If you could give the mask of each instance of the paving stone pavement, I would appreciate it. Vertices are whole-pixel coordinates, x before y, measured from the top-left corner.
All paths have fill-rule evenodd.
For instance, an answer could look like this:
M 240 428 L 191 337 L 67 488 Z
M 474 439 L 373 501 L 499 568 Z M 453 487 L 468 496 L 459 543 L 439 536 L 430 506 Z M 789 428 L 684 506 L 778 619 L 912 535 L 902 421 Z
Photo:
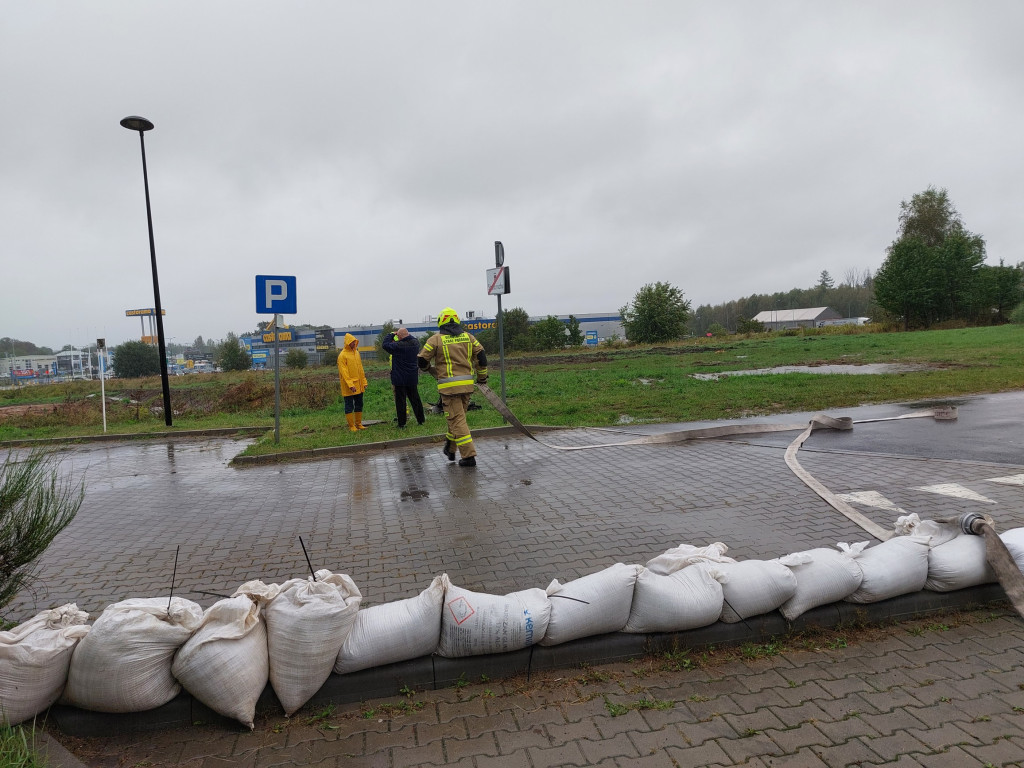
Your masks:
M 80 740 L 56 735 L 84 764 L 98 768 L 184 766 L 188 768 L 299 766 L 341 768 L 443 765 L 469 768 L 579 766 L 694 768 L 717 766 L 810 768 L 877 765 L 964 768 L 971 766 L 1024 766 L 1024 626 L 1017 616 L 1002 608 L 910 621 L 894 627 L 809 638 L 779 653 L 722 652 L 726 660 L 693 658 L 690 670 L 679 658 L 650 658 L 580 670 L 555 671 L 530 680 L 475 681 L 465 686 L 300 713 L 289 721 L 279 716 L 258 719 L 254 732 L 200 725 L 173 731 Z
M 41 559 L 39 586 L 8 608 L 4 617 L 20 622 L 45 607 L 73 601 L 96 617 L 106 605 L 125 598 L 167 595 L 178 549 L 174 593 L 207 606 L 251 578 L 275 583 L 309 572 L 298 537 L 304 540 L 314 567 L 349 573 L 362 589 L 364 606 L 414 596 L 442 571 L 458 586 L 497 594 L 580 577 L 618 562 L 641 563 L 680 543 L 725 542 L 735 558 L 765 558 L 867 537 L 861 529 L 828 507 L 785 468 L 782 447 L 738 439 L 559 453 L 522 437 L 479 439 L 479 467 L 468 471 L 447 462 L 437 446 L 410 446 L 304 463 L 238 468 L 227 466 L 245 441 L 214 439 L 83 445 L 64 451 L 66 469 L 86 484 L 86 499 L 78 516 Z M 945 632 L 901 633 L 850 647 L 797 652 L 679 672 L 611 664 L 590 675 L 565 669 L 528 681 L 502 680 L 395 699 L 376 719 L 361 717 L 374 703 L 342 707 L 321 723 L 307 710 L 289 721 L 264 719 L 252 734 L 217 726 L 79 742 L 54 733 L 90 765 L 274 766 L 279 765 L 638 765 L 1017 765 L 1022 759 L 1022 623 L 1009 615 L 990 620 L 988 614 Z M 918 459 L 815 449 L 813 435 L 800 455 L 803 466 L 835 493 L 875 490 L 902 508 L 932 518 L 974 511 L 994 514 L 1002 530 L 1024 525 L 1023 487 L 990 482 L 1024 468 L 978 462 Z M 608 434 L 573 429 L 544 437 L 563 446 L 609 442 Z M 986 503 L 923 492 L 919 488 L 952 481 L 985 495 Z M 859 507 L 870 519 L 889 528 L 893 511 Z

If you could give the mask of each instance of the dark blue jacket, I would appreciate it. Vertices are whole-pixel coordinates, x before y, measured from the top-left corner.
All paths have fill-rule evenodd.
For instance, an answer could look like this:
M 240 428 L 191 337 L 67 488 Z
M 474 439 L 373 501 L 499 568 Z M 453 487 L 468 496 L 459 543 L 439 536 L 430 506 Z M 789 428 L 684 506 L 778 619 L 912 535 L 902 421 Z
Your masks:
M 398 341 L 393 334 L 390 339 L 386 339 L 382 345 L 383 349 L 392 356 L 391 367 L 391 380 L 393 384 L 400 386 L 418 386 L 418 366 L 417 359 L 420 349 L 419 340 L 412 335 Z

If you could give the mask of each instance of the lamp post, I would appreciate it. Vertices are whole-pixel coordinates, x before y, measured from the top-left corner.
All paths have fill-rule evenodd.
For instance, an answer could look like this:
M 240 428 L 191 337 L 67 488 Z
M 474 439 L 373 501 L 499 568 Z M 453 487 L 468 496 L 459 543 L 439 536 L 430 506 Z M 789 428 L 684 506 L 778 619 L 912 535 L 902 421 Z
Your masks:
M 144 138 L 144 132 L 154 129 L 154 124 L 144 117 L 130 116 L 122 119 L 119 123 L 127 129 L 138 131 L 140 139 L 150 249 L 154 294 L 154 306 L 155 310 L 162 384 L 165 424 L 172 427 L 172 416 L 164 334 L 153 231 Z

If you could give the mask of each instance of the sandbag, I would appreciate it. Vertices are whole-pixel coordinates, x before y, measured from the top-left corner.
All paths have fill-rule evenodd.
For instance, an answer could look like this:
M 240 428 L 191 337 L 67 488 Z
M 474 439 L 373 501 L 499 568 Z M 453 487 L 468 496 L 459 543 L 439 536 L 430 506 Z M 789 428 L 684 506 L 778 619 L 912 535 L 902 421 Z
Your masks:
M 999 534 L 1000 538 L 1010 553 L 1019 569 L 1024 573 L 1024 527 L 1009 530 Z
M 930 520 L 921 520 L 917 513 L 910 513 L 909 515 L 898 517 L 894 526 L 894 532 L 901 536 L 909 535 L 926 536 L 930 538 L 929 545 L 934 548 L 953 540 L 962 534 L 959 524 Z
M 280 585 L 280 591 L 266 606 L 264 613 L 267 630 L 270 667 L 269 680 L 288 717 L 298 710 L 320 689 L 331 673 L 338 654 L 354 624 L 361 600 L 361 592 L 347 574 L 335 574 L 326 569 L 315 572 L 315 580 L 307 578 L 292 579 Z
M 733 563 L 737 561 L 724 555 L 729 549 L 724 543 L 717 542 L 703 547 L 698 547 L 694 545 L 682 544 L 667 551 L 646 563 L 646 568 L 654 574 L 661 575 L 667 575 L 691 565 L 699 563 Z
M 778 558 L 779 562 L 791 569 L 797 584 L 795 593 L 778 608 L 787 620 L 792 621 L 812 608 L 840 601 L 857 590 L 863 581 L 863 574 L 859 565 L 854 558 L 847 553 L 827 548 L 815 549 Z
M 597 635 L 621 630 L 629 619 L 635 582 L 641 566 L 618 563 L 600 571 L 571 581 L 563 585 L 556 578 L 547 588 L 546 592 L 551 604 L 551 616 L 546 632 L 540 641 L 542 645 L 549 646 L 588 636 Z
M 13 725 L 33 717 L 57 701 L 63 691 L 75 646 L 89 631 L 88 614 L 78 610 L 76 603 L 70 603 L 60 607 L 40 612 L 33 618 L 9 631 L 0 631 L 0 724 Z
M 417 596 L 359 610 L 353 628 L 338 654 L 334 668 L 335 673 L 344 674 L 433 654 L 439 643 L 441 628 L 441 615 L 445 592 L 445 575 L 435 577 L 429 586 Z
M 723 587 L 709 573 L 706 567 L 689 566 L 667 575 L 654 573 L 645 567 L 641 569 L 636 580 L 629 618 L 622 631 L 633 633 L 672 632 L 697 628 L 715 623 L 721 614 L 723 605 Z
M 703 564 L 696 567 L 707 568 L 712 577 L 719 581 L 723 589 L 723 605 L 720 620 L 726 623 L 735 623 L 752 616 L 768 613 L 778 608 L 795 594 L 797 583 L 791 569 L 774 560 L 747 560 L 742 562 Z
M 894 537 L 873 547 L 860 549 L 866 542 L 855 545 L 840 543 L 839 547 L 854 556 L 863 573 L 862 585 L 844 600 L 849 602 L 867 604 L 922 590 L 928 577 L 929 536 L 917 536 L 909 535 Z
M 452 585 L 446 574 L 442 575 L 445 591 L 445 604 L 442 613 L 441 630 L 437 653 L 442 656 L 453 658 L 484 654 L 508 652 L 527 647 L 539 641 L 545 635 L 551 612 L 551 605 L 545 592 L 537 587 L 501 596 L 475 592 Z
M 924 589 L 937 592 L 948 592 L 997 581 L 996 575 L 986 559 L 986 545 L 984 537 L 962 533 L 956 537 L 938 546 L 932 545 L 928 557 L 928 573 Z
M 246 594 L 220 600 L 205 612 L 200 626 L 176 654 L 171 672 L 186 690 L 211 709 L 226 717 L 236 720 L 253 729 L 256 704 L 269 679 L 269 657 L 266 628 L 260 614 L 260 599 Z
M 178 597 L 169 600 L 165 598 L 133 598 L 110 605 L 102 613 L 89 632 L 76 646 L 69 669 L 67 684 L 60 701 L 83 709 L 113 713 L 139 712 L 158 707 L 172 700 L 181 690 L 171 671 L 173 656 L 202 622 L 203 611 L 197 603 Z

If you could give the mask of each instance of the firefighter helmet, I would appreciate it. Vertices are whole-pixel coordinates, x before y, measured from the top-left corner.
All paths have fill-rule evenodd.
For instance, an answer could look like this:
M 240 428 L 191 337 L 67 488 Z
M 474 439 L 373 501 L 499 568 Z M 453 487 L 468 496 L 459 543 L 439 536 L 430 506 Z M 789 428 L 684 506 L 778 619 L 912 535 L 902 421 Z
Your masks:
M 439 313 L 438 320 L 438 328 L 442 327 L 450 322 L 459 323 L 460 321 L 459 317 L 456 311 L 450 307 L 446 307 Z

